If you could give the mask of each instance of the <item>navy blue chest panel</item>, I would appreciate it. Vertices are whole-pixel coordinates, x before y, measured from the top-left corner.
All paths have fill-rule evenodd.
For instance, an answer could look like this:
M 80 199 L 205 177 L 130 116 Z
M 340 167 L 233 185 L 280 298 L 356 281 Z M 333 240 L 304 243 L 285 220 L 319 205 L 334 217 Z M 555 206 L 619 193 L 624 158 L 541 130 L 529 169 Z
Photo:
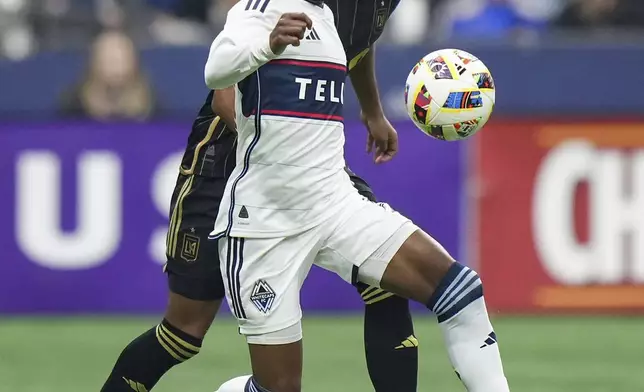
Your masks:
M 337 121 L 343 121 L 342 113 L 343 95 L 346 76 L 346 67 L 335 63 L 313 61 L 278 59 L 266 64 L 239 84 L 239 88 L 242 95 L 242 109 L 244 116 L 248 117 L 259 112 L 264 115 L 269 115 Z

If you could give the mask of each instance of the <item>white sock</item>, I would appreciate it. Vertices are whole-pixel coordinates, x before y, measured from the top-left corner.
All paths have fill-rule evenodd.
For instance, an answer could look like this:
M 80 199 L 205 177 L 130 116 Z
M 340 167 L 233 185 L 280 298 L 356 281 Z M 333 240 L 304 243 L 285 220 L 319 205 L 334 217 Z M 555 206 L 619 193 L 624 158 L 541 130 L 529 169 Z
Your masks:
M 455 262 L 441 282 L 427 305 L 437 316 L 438 320 L 452 365 L 469 392 L 509 392 L 509 387 L 504 373 L 498 345 L 495 333 L 489 319 L 483 295 L 482 283 L 477 273 L 469 268 Z
M 230 380 L 221 385 L 216 392 L 244 392 L 247 384 L 251 376 L 247 375 L 245 376 L 241 376 Z
M 490 322 L 483 297 L 472 302 L 459 313 L 448 320 L 439 323 L 451 363 L 469 392 L 510 392 L 507 380 L 504 374 L 499 348 L 493 328 Z

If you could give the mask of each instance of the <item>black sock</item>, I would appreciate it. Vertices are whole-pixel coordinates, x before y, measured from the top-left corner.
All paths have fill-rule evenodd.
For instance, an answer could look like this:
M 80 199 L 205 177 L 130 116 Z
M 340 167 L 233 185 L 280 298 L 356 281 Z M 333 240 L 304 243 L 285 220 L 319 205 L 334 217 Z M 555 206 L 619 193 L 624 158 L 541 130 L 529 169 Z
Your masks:
M 164 319 L 162 323 L 144 333 L 131 342 L 121 353 L 108 379 L 100 392 L 149 392 L 162 376 L 172 367 L 196 355 L 200 349 L 202 340 L 191 336 L 172 326 Z
M 364 337 L 367 365 L 370 377 L 376 392 L 417 392 L 418 356 L 418 342 L 415 338 L 408 300 L 393 295 L 377 288 L 360 285 L 358 288 L 366 305 L 365 310 Z

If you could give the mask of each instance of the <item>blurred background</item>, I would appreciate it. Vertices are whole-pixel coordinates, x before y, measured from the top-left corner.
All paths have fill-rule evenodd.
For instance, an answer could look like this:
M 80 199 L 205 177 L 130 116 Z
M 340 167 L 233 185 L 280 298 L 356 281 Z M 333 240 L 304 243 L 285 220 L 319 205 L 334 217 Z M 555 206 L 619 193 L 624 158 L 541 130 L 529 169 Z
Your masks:
M 438 238 L 454 256 L 480 270 L 514 392 L 569 392 L 644 391 L 644 121 L 644 3 L 640 0 L 402 0 L 377 48 L 379 82 L 387 113 L 399 131 L 401 152 L 392 163 L 376 168 L 363 151 L 365 132 L 358 120 L 359 109 L 351 91 L 346 93 L 347 159 L 353 169 L 371 183 L 379 196 Z M 170 196 L 191 122 L 207 93 L 202 76 L 208 48 L 235 0 L 0 0 L 0 247 L 0 391 L 41 392 L 98 390 L 124 344 L 157 322 L 165 306 L 164 245 Z M 468 50 L 484 61 L 493 73 L 498 91 L 496 112 L 485 130 L 467 142 L 447 143 L 429 139 L 407 122 L 402 101 L 404 81 L 410 69 L 425 53 L 448 46 Z M 332 275 L 314 270 L 303 291 L 306 343 L 305 390 L 370 391 L 362 350 L 362 303 L 354 291 Z M 245 345 L 226 311 L 211 330 L 200 356 L 173 370 L 154 391 L 212 391 L 222 381 L 249 371 Z M 415 319 L 421 354 L 420 384 L 423 391 L 463 391 L 449 366 L 434 320 L 418 306 Z

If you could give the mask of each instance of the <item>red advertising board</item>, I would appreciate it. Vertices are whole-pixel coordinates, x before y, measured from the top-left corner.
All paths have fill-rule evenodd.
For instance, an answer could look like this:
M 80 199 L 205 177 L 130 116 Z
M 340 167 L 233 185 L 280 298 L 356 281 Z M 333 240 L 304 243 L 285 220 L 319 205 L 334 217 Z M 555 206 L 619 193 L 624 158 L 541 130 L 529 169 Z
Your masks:
M 617 313 L 644 312 L 644 122 L 615 121 L 558 122 L 500 121 L 490 124 L 475 138 L 470 164 L 470 198 L 468 218 L 473 229 L 469 234 L 469 249 L 486 285 L 486 298 L 491 309 L 508 312 L 612 312 Z

